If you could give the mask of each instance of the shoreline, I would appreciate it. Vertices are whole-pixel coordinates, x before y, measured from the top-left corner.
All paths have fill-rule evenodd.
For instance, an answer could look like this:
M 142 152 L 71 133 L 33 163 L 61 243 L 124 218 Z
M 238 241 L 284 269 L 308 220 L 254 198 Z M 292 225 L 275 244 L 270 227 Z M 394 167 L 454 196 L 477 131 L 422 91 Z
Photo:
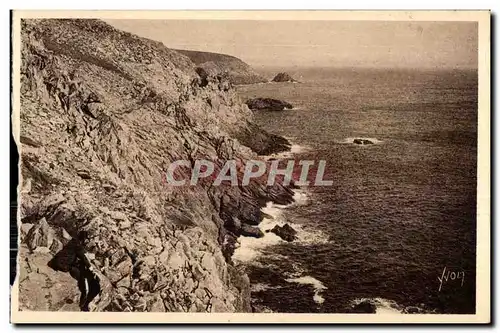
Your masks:
M 297 206 L 306 205 L 311 203 L 311 194 L 304 188 L 298 186 L 292 189 L 293 195 L 293 202 L 283 205 L 268 201 L 261 211 L 265 216 L 257 226 L 260 230 L 264 232 L 264 237 L 258 238 L 248 236 L 240 235 L 237 240 L 238 245 L 235 249 L 231 257 L 236 266 L 242 266 L 246 268 L 253 266 L 252 262 L 255 264 L 261 256 L 264 249 L 277 245 L 289 243 L 279 236 L 270 231 L 273 227 L 288 224 L 297 232 L 297 239 L 292 243 L 307 243 L 305 244 L 328 242 L 328 236 L 322 232 L 314 232 L 307 230 L 301 225 L 292 222 L 288 220 L 283 216 L 286 210 L 292 207 Z M 314 288 L 312 298 L 316 304 L 321 305 L 325 300 L 321 293 L 328 288 L 320 281 L 300 270 L 295 272 L 291 272 L 289 277 L 284 277 L 285 282 L 303 285 L 310 285 Z M 290 149 L 286 151 L 273 153 L 265 156 L 259 156 L 266 160 L 274 158 L 283 159 L 290 158 L 305 151 L 312 149 L 308 146 L 304 146 L 296 144 L 287 137 L 282 137 L 290 142 Z M 250 280 L 250 291 L 254 291 L 255 288 L 265 290 L 272 287 L 267 286 L 257 281 Z M 255 307 L 252 305 L 253 312 L 261 313 L 274 312 L 266 307 Z

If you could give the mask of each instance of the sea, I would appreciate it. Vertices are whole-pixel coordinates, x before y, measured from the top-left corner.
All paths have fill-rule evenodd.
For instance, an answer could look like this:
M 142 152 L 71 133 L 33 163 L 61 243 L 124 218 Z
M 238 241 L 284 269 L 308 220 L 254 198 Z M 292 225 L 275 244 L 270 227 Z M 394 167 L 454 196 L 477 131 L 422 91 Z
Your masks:
M 265 83 L 237 87 L 240 98 L 267 97 L 289 101 L 295 108 L 279 112 L 265 111 L 254 112 L 255 122 L 270 132 L 284 136 L 293 143 L 292 151 L 278 157 L 299 160 L 326 160 L 324 179 L 334 181 L 331 186 L 305 186 L 295 191 L 296 202 L 288 206 L 280 206 L 270 203 L 262 210 L 269 215 L 260 225 L 263 230 L 287 223 L 298 231 L 298 240 L 289 243 L 270 232 L 260 239 L 240 237 L 240 245 L 232 259 L 247 270 L 252 284 L 252 304 L 257 311 L 296 313 L 350 313 L 362 304 L 370 303 L 380 313 L 427 313 L 456 314 L 475 313 L 476 263 L 477 82 L 477 70 L 447 70 L 324 68 L 295 68 L 288 71 L 300 83 Z M 353 144 L 355 138 L 369 139 L 373 144 L 363 145 Z M 270 70 L 264 74 L 271 78 L 277 71 Z

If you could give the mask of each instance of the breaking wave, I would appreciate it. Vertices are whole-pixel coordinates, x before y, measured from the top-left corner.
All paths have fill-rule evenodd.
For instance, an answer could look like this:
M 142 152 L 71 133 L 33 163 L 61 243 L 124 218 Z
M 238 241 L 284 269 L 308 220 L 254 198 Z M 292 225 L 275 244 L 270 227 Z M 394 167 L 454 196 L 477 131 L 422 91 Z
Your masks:
M 265 156 L 263 156 L 265 160 L 274 159 L 284 159 L 291 158 L 296 154 L 303 153 L 309 151 L 311 148 L 307 146 L 302 145 L 292 144 L 290 150 L 285 152 L 277 153 Z
M 399 314 L 403 313 L 403 307 L 399 305 L 395 302 L 391 300 L 380 298 L 360 298 L 352 301 L 352 307 L 356 306 L 362 303 L 369 303 L 376 307 L 375 314 Z
M 370 137 L 350 137 L 346 138 L 335 142 L 342 144 L 354 144 L 354 141 L 357 140 L 366 140 L 371 142 L 374 144 L 378 144 L 383 143 L 383 141 L 376 138 Z
M 302 284 L 306 285 L 310 285 L 314 288 L 314 292 L 313 299 L 317 304 L 322 304 L 325 300 L 323 296 L 321 294 L 324 290 L 328 289 L 322 282 L 315 278 L 310 276 L 300 276 L 302 277 L 286 279 L 287 282 L 294 283 Z
M 297 231 L 297 242 L 315 244 L 323 242 L 328 242 L 328 236 L 319 230 L 308 228 L 298 224 L 292 223 L 287 221 L 284 215 L 284 209 L 297 205 L 304 205 L 309 203 L 309 197 L 306 191 L 299 189 L 294 191 L 294 202 L 289 205 L 279 205 L 269 202 L 261 211 L 268 215 L 258 226 L 264 233 L 264 237 L 258 238 L 241 236 L 238 238 L 239 246 L 235 251 L 232 257 L 235 261 L 242 262 L 249 262 L 258 259 L 261 253 L 261 250 L 269 246 L 273 246 L 285 241 L 275 234 L 271 232 L 265 232 L 277 225 L 282 226 L 287 223 Z

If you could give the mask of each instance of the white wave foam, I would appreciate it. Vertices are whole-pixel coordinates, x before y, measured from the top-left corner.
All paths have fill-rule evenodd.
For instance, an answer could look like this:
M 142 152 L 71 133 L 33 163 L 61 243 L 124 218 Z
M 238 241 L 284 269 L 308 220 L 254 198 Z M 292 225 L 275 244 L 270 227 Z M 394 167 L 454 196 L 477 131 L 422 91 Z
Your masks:
M 310 150 L 310 147 L 305 145 L 292 144 L 290 152 L 293 154 L 302 153 L 307 151 Z
M 257 258 L 260 254 L 260 250 L 268 246 L 275 245 L 283 241 L 280 237 L 268 231 L 262 238 L 258 238 L 241 236 L 238 239 L 240 246 L 235 251 L 232 257 L 234 261 L 244 262 L 248 262 Z M 259 228 L 264 231 L 273 228 L 277 223 L 283 219 L 282 214 L 282 210 L 271 202 L 268 202 L 266 206 L 261 210 L 266 214 L 271 216 L 271 218 L 264 218 L 262 222 L 259 224 Z
M 358 298 L 360 299 L 355 299 L 352 303 L 354 306 L 363 302 L 368 302 L 372 304 L 376 307 L 376 314 L 399 314 L 403 313 L 402 311 L 402 307 L 400 306 L 395 302 L 391 300 L 380 298 Z
M 346 144 L 353 144 L 355 139 L 368 140 L 376 144 L 382 143 L 383 141 L 376 138 L 370 137 L 349 137 L 342 140 L 337 141 L 337 143 Z
M 286 222 L 293 228 L 297 231 L 297 242 L 308 244 L 324 244 L 331 241 L 330 240 L 328 235 L 319 229 L 307 226 L 300 224 L 290 222 Z M 295 189 L 293 197 L 295 202 L 289 206 L 302 206 L 306 205 L 310 203 L 310 195 L 308 191 L 304 189 Z M 283 223 L 281 226 L 285 224 Z
M 293 190 L 294 194 L 293 196 L 294 202 L 293 204 L 301 206 L 304 205 L 308 204 L 310 201 L 309 199 L 309 195 L 306 190 L 302 189 L 295 189 Z
M 304 276 L 296 278 L 286 279 L 287 282 L 294 283 L 309 285 L 312 285 L 314 289 L 314 294 L 313 299 L 316 303 L 321 304 L 325 301 L 321 294 L 323 291 L 327 289 L 327 287 L 323 285 L 323 283 L 315 278 L 310 276 Z
M 268 160 L 273 158 L 276 159 L 284 159 L 291 158 L 296 154 L 297 154 L 309 151 L 311 148 L 308 146 L 304 145 L 300 145 L 292 143 L 290 150 L 288 151 L 277 153 L 265 156 L 262 157 L 266 160 Z M 291 141 L 288 137 L 287 140 Z
M 268 284 L 264 283 L 256 283 L 258 284 L 253 284 L 251 287 L 251 291 L 254 292 L 258 292 L 262 291 L 280 289 L 284 287 L 280 286 L 272 286 Z
M 292 268 L 290 272 L 286 272 L 284 275 L 289 279 L 299 278 L 299 277 L 305 273 L 305 271 L 302 266 L 299 262 L 292 262 Z
M 306 227 L 302 225 L 292 223 L 288 223 L 297 231 L 297 242 L 301 243 L 305 245 L 320 244 L 325 244 L 330 242 L 329 236 L 321 230 L 317 229 L 313 229 L 309 227 Z
M 296 205 L 304 205 L 310 201 L 306 190 L 296 189 L 294 195 L 295 202 L 289 205 L 280 205 L 268 202 L 266 207 L 262 208 L 262 212 L 270 216 L 263 219 L 259 226 L 264 233 L 264 237 L 258 238 L 241 236 L 238 238 L 239 246 L 235 251 L 232 257 L 234 260 L 242 263 L 256 260 L 261 255 L 261 251 L 266 247 L 276 245 L 285 241 L 272 232 L 265 232 L 271 230 L 275 225 L 282 226 L 288 224 L 297 231 L 297 242 L 308 244 L 324 243 L 328 241 L 328 236 L 324 233 L 317 229 L 313 229 L 305 227 L 299 224 L 288 222 L 283 215 L 284 209 Z
M 254 304 L 253 307 L 255 309 L 255 313 L 273 313 L 274 311 L 268 307 L 265 306 L 260 304 Z
M 273 233 L 265 233 L 264 237 L 260 238 L 246 237 L 240 236 L 238 239 L 240 245 L 234 252 L 233 257 L 232 255 L 233 260 L 240 262 L 249 262 L 258 258 L 261 254 L 261 250 L 266 247 L 280 243 L 282 241 L 281 238 Z

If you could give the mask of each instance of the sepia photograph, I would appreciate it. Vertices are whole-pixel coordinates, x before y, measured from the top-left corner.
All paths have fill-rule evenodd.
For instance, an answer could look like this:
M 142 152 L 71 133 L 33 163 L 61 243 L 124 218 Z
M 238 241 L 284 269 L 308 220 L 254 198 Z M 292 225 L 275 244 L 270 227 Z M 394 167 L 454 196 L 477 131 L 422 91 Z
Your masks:
M 11 317 L 13 323 L 58 322 L 122 322 L 181 323 L 191 322 L 288 323 L 490 323 L 490 11 L 477 11 L 95 11 L 12 11 L 12 136 L 19 154 L 17 196 L 11 206 Z

